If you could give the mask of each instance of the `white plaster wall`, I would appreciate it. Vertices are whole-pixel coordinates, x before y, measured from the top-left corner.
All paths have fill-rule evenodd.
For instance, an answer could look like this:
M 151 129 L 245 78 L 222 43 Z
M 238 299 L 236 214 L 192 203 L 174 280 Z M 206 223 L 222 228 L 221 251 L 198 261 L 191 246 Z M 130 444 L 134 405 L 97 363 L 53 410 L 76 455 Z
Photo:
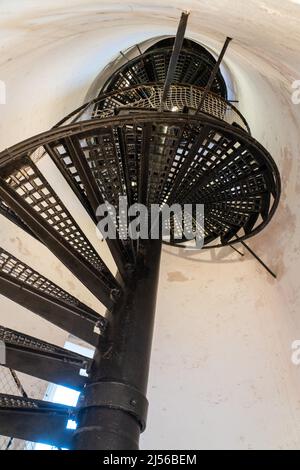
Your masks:
M 300 4 L 295 0 L 242 1 L 233 0 L 195 1 L 183 0 L 122 1 L 44 0 L 10 1 L 2 0 L 0 4 L 0 78 L 7 84 L 7 104 L 0 108 L 0 148 L 4 148 L 51 126 L 68 112 L 82 103 L 99 72 L 120 50 L 146 39 L 164 34 L 175 34 L 181 8 L 191 9 L 187 35 L 218 51 L 227 35 L 234 37 L 225 61 L 233 75 L 241 109 L 248 120 L 254 136 L 271 152 L 281 171 L 283 183 L 283 196 L 276 217 L 264 232 L 250 243 L 278 274 L 278 281 L 274 281 L 249 255 L 243 259 L 228 249 L 200 254 L 184 254 L 175 249 L 165 249 L 162 257 L 161 277 L 149 388 L 150 410 L 148 428 L 142 439 L 143 448 L 239 448 L 274 448 L 295 449 L 300 447 L 300 369 L 291 364 L 291 342 L 300 338 L 300 274 L 299 137 L 300 107 L 291 103 L 292 82 L 300 77 Z M 1 243 L 20 257 L 100 311 L 100 307 L 95 300 L 46 249 L 1 218 Z M 64 343 L 64 334 L 9 301 L 0 298 L 1 323 L 60 344 Z M 74 214 L 89 235 L 93 231 L 85 215 L 74 207 Z M 65 192 L 64 186 L 56 183 L 61 192 Z M 98 249 L 108 255 L 101 244 Z M 68 197 L 68 205 L 76 204 Z

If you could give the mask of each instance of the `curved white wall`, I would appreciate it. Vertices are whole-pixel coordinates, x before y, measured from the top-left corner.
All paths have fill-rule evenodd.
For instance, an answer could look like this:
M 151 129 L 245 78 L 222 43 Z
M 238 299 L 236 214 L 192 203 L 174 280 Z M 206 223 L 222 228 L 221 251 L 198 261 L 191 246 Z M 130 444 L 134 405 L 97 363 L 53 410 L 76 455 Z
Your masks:
M 300 337 L 300 243 L 299 234 L 300 212 L 299 196 L 300 192 L 299 138 L 300 106 L 291 104 L 292 82 L 300 78 L 300 6 L 297 1 L 279 0 L 237 2 L 233 0 L 195 1 L 161 0 L 124 2 L 67 0 L 21 1 L 4 0 L 1 4 L 0 31 L 0 79 L 7 83 L 7 105 L 1 105 L 0 127 L 1 149 L 48 128 L 73 109 L 81 104 L 99 72 L 119 51 L 145 39 L 164 34 L 175 34 L 181 8 L 191 9 L 187 35 L 218 52 L 227 34 L 234 38 L 225 60 L 233 76 L 241 110 L 249 122 L 254 136 L 270 151 L 278 165 L 282 176 L 283 192 L 279 210 L 268 228 L 250 243 L 279 276 L 274 280 L 248 255 L 243 259 L 229 249 L 197 254 L 184 254 L 175 249 L 164 249 L 149 389 L 150 411 L 148 427 L 142 439 L 143 448 L 277 448 L 294 449 L 300 447 L 300 369 L 291 363 L 291 343 Z M 58 261 L 8 222 L 1 218 L 0 240 L 6 247 L 100 311 L 100 307 L 95 300 L 65 269 Z M 15 305 L 1 297 L 1 323 L 45 338 L 63 345 L 64 334 Z M 93 232 L 86 216 L 73 206 L 74 213 L 88 234 Z

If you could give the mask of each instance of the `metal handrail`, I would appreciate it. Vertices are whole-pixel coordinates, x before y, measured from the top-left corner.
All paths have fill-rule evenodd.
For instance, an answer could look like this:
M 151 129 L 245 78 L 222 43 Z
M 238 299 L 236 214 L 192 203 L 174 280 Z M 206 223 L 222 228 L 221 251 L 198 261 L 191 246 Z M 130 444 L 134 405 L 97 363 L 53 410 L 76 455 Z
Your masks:
M 90 119 L 101 119 L 115 115 L 123 109 L 148 109 L 157 111 L 160 107 L 162 100 L 163 88 L 163 84 L 146 84 L 125 88 L 119 92 L 114 91 L 103 95 L 83 105 L 58 123 L 55 127 Z M 250 129 L 246 120 L 237 108 L 232 104 L 213 92 L 205 92 L 204 88 L 192 85 L 178 84 L 171 86 L 165 104 L 165 111 L 182 112 L 186 110 L 191 114 L 195 113 L 204 95 L 204 100 L 201 112 L 241 128 L 251 135 Z

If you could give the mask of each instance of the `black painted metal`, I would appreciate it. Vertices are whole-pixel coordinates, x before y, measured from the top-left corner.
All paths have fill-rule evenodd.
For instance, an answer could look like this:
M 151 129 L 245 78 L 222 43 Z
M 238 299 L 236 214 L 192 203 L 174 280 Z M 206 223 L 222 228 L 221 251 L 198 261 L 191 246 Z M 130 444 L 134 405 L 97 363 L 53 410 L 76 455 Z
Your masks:
M 4 249 L 0 248 L 0 293 L 57 326 L 69 332 L 91 344 L 96 345 L 99 337 L 99 333 L 104 333 L 107 323 L 106 319 L 79 301 L 74 297 L 46 278 L 13 256 Z
M 242 242 L 241 242 L 244 248 L 254 257 L 273 278 L 277 279 L 277 276 L 263 261 L 246 243 Z
M 59 141 L 44 145 L 45 153 L 49 155 L 57 167 L 64 177 L 67 182 L 74 192 L 81 203 L 95 223 L 97 223 L 95 212 L 87 196 L 86 191 L 81 180 L 70 155 L 68 155 L 67 150 L 62 147 L 60 141 Z
M 60 200 L 47 183 L 35 165 L 25 157 L 19 164 L 15 163 L 14 172 L 9 171 L 5 179 L 0 177 L 0 196 L 5 202 L 24 222 L 35 234 L 91 291 L 106 306 L 111 309 L 113 302 L 111 291 L 119 288 L 112 275 L 80 229 Z
M 48 444 L 60 447 L 64 447 L 68 448 L 72 439 L 73 431 L 66 428 L 69 419 L 72 420 L 76 419 L 76 409 L 72 407 L 68 407 L 43 401 L 10 395 L 0 394 L 0 435 L 11 436 L 20 439 Z
M 92 366 L 88 385 L 83 394 L 78 421 L 78 427 L 74 434 L 73 447 L 77 449 L 137 449 L 140 432 L 145 428 L 146 410 L 145 397 L 147 389 L 148 375 L 154 320 L 156 294 L 158 285 L 161 244 L 161 240 L 147 240 L 140 243 L 139 255 L 135 271 L 130 279 L 125 296 L 117 304 L 109 316 L 109 323 L 107 334 L 100 339 L 98 348 Z M 107 400 L 110 389 L 111 400 Z M 94 392 L 98 385 L 99 394 Z M 104 382 L 106 389 L 102 391 Z
M 86 382 L 86 375 L 92 361 L 85 357 L 54 345 L 16 331 L 5 328 L 0 325 L 0 341 L 5 342 L 5 363 L 1 365 L 17 371 L 60 385 L 80 390 Z
M 198 112 L 200 112 L 203 108 L 203 107 L 207 94 L 211 89 L 218 73 L 220 68 L 220 66 L 226 52 L 230 42 L 232 41 L 232 38 L 227 37 L 219 57 L 212 71 L 209 79 L 207 84 L 205 88 L 205 91 L 203 95 L 197 111 Z
M 139 203 L 149 206 L 155 204 L 161 208 L 166 204 L 203 204 L 205 209 L 204 248 L 230 246 L 237 251 L 235 245 L 259 233 L 272 219 L 280 199 L 280 176 L 272 157 L 251 135 L 247 121 L 228 100 L 225 82 L 220 72 L 220 65 L 231 38 L 227 39 L 217 62 L 202 46 L 183 38 L 188 14 L 183 14 L 176 38 L 163 39 L 143 53 L 132 59 L 113 73 L 103 88 L 99 97 L 73 111 L 52 129 L 0 153 L 0 212 L 45 244 L 94 294 L 108 309 L 106 320 L 32 269 L 3 250 L 0 251 L 0 292 L 56 325 L 97 346 L 94 359 L 89 366 L 89 378 L 78 377 L 78 370 L 85 362 L 85 358 L 19 333 L 3 330 L 8 350 L 8 366 L 44 378 L 78 388 L 85 384 L 78 408 L 78 428 L 73 434 L 65 430 L 66 419 L 75 411 L 24 398 L 0 396 L 0 432 L 26 439 L 52 443 L 77 449 L 138 449 L 140 432 L 146 428 L 147 403 L 146 395 L 162 240 L 131 240 L 119 214 L 115 222 L 116 239 L 106 241 L 120 273 L 115 279 L 39 170 L 37 161 L 48 154 L 96 225 L 104 217 L 97 215 L 97 207 L 105 201 L 116 209 L 121 195 L 129 205 Z M 176 239 L 179 222 L 177 212 L 166 222 L 171 226 L 170 244 L 184 249 L 187 240 L 182 234 Z M 195 228 L 194 210 L 186 213 Z M 27 425 L 20 429 L 25 416 Z
M 231 245 L 230 246 L 232 249 L 234 251 L 240 255 L 242 257 L 244 257 L 244 253 L 240 252 L 237 248 Z
M 125 88 L 121 90 L 114 90 L 99 97 L 87 103 L 73 111 L 53 127 L 55 129 L 66 124 L 74 124 L 75 122 L 84 121 L 91 118 L 96 119 L 101 119 L 118 114 L 132 112 L 143 109 L 160 110 L 161 106 L 163 89 L 163 84 L 151 83 L 147 83 Z M 215 93 L 209 92 L 204 88 L 198 86 L 179 83 L 170 86 L 168 96 L 164 106 L 166 111 L 173 111 L 176 109 L 180 112 L 189 112 L 191 115 L 196 113 L 203 95 L 205 94 L 204 104 L 202 108 L 203 112 L 243 129 L 251 135 L 249 126 L 245 118 L 231 102 L 224 99 Z M 61 162 L 57 161 L 57 166 L 61 163 L 64 174 L 67 174 L 66 179 L 70 176 L 77 181 L 77 186 L 76 190 L 79 194 L 79 198 L 82 198 L 79 175 L 75 174 L 76 170 L 71 164 L 69 156 L 64 153 L 56 152 Z M 63 163 L 66 156 L 68 163 Z M 55 162 L 55 155 L 53 159 Z
M 122 66 L 114 72 L 104 85 L 99 95 L 115 90 L 119 91 L 134 85 L 150 83 L 165 83 L 169 65 L 172 55 L 174 44 L 174 37 L 169 40 L 165 41 L 160 41 L 141 55 L 139 55 Z M 182 83 L 204 87 L 206 86 L 216 62 L 212 55 L 205 49 L 193 41 L 184 40 L 182 49 L 179 55 L 176 69 L 174 72 L 174 83 Z M 211 89 L 214 92 L 226 99 L 227 97 L 227 88 L 222 74 L 218 71 Z
M 165 80 L 164 85 L 161 103 L 161 110 L 164 110 L 165 103 L 169 93 L 170 87 L 173 81 L 177 66 L 179 57 L 182 47 L 188 19 L 189 13 L 183 12 L 180 20 L 177 32 L 174 43 L 174 45 L 167 72 Z
M 69 155 L 71 155 L 72 160 L 84 187 L 86 192 L 88 201 L 91 205 L 97 221 L 102 219 L 97 217 L 97 208 L 105 202 L 98 186 L 96 180 L 93 176 L 93 172 L 90 167 L 80 144 L 78 141 L 71 137 L 66 139 L 65 144 Z M 120 243 L 120 239 L 112 240 L 114 239 L 107 239 L 107 243 L 115 261 L 124 283 L 127 273 L 126 268 L 129 263 L 129 261 L 124 252 Z
M 0 200 L 0 214 L 4 216 L 9 220 L 22 229 L 28 233 L 28 234 L 37 239 L 35 235 L 26 225 L 3 201 Z
M 95 145 L 90 142 L 91 154 L 101 150 L 101 145 L 107 145 L 108 139 L 111 141 L 111 161 L 102 159 L 100 163 L 101 155 L 98 155 L 96 161 L 92 159 L 86 159 L 83 152 L 86 151 L 86 147 L 82 147 L 80 141 L 72 139 L 72 137 L 58 140 L 54 142 L 50 142 L 44 146 L 45 153 L 49 155 L 58 168 L 62 173 L 73 190 L 91 217 L 96 225 L 101 219 L 97 214 L 97 210 L 98 206 L 107 200 L 111 200 L 111 195 L 101 193 L 100 188 L 103 188 L 103 184 L 97 176 L 96 172 L 98 166 L 102 164 L 111 167 L 113 162 L 117 161 L 117 157 L 112 136 L 104 133 L 101 137 L 99 136 L 95 138 Z M 133 262 L 133 256 L 126 240 L 121 240 L 119 237 L 115 240 L 108 239 L 107 242 L 123 280 L 126 276 L 127 270 L 127 266 Z M 122 184 L 119 179 L 118 188 Z M 116 162 L 114 167 L 118 168 Z
M 144 128 L 150 123 L 149 142 L 152 163 L 149 169 L 148 201 L 153 204 L 177 203 L 181 205 L 191 203 L 205 204 L 205 244 L 207 248 L 237 243 L 259 233 L 270 221 L 278 205 L 280 194 L 280 179 L 278 170 L 271 156 L 259 143 L 243 130 L 206 114 L 191 115 L 178 112 L 155 112 L 143 110 L 133 113 L 102 119 L 96 119 L 53 129 L 34 138 L 29 142 L 12 147 L 9 153 L 10 157 L 15 153 L 19 156 L 35 151 L 37 141 L 39 146 L 56 141 L 59 135 L 83 142 L 83 148 L 85 157 L 94 169 L 93 173 L 104 199 L 117 206 L 119 195 L 127 196 L 125 180 L 129 181 L 132 201 L 137 203 Z M 119 128 L 123 129 L 122 138 L 126 145 L 126 168 L 124 168 L 123 159 L 111 153 L 112 148 L 120 149 Z M 115 281 L 102 292 L 111 307 L 114 302 L 106 298 Z M 6 161 L 7 151 L 0 153 L 0 163 Z M 123 177 L 128 171 L 128 178 Z M 104 282 L 108 280 L 106 275 Z

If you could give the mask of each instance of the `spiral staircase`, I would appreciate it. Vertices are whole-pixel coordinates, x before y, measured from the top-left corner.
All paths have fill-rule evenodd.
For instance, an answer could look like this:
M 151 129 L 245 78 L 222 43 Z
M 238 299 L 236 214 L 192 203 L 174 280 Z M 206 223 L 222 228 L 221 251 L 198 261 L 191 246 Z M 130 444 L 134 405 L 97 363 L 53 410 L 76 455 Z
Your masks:
M 6 367 L 54 383 L 70 387 L 82 392 L 76 408 L 19 396 L 0 394 L 0 434 L 72 449 L 138 449 L 140 433 L 146 428 L 147 406 L 146 393 L 161 248 L 162 242 L 185 249 L 193 247 L 193 242 L 177 232 L 178 222 L 176 212 L 167 222 L 170 232 L 169 239 L 149 240 L 132 240 L 124 234 L 122 223 L 117 219 L 117 238 L 105 240 L 118 269 L 117 277 L 112 274 L 39 168 L 39 161 L 46 156 L 50 157 L 96 226 L 100 219 L 96 209 L 106 201 L 116 207 L 120 196 L 125 197 L 129 206 L 138 203 L 150 206 L 201 204 L 205 207 L 205 219 L 202 229 L 205 249 L 235 245 L 259 233 L 270 221 L 278 205 L 280 194 L 280 177 L 272 156 L 252 137 L 246 119 L 227 98 L 226 83 L 220 71 L 220 63 L 231 40 L 227 39 L 218 61 L 200 45 L 184 38 L 188 15 L 183 12 L 176 37 L 162 40 L 137 55 L 115 70 L 96 98 L 74 111 L 51 129 L 1 152 L 0 157 L 0 213 L 48 248 L 108 310 L 104 318 L 5 250 L 0 248 L 0 293 L 48 321 L 96 347 L 93 360 L 19 332 L 0 327 L 0 338 L 6 345 Z M 78 422 L 75 430 L 66 429 L 68 419 Z

